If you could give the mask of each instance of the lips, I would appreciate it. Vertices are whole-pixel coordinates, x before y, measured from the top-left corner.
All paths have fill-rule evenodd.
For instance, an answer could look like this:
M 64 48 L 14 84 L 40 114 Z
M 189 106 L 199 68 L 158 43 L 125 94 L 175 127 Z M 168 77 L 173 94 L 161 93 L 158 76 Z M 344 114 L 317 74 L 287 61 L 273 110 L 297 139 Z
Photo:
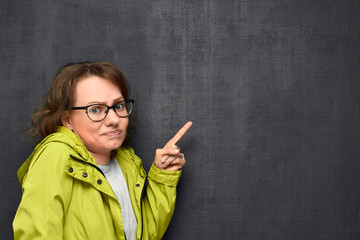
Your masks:
M 120 136 L 122 132 L 121 130 L 113 130 L 115 131 L 110 131 L 106 132 L 103 134 L 102 135 L 110 137 L 113 137 Z

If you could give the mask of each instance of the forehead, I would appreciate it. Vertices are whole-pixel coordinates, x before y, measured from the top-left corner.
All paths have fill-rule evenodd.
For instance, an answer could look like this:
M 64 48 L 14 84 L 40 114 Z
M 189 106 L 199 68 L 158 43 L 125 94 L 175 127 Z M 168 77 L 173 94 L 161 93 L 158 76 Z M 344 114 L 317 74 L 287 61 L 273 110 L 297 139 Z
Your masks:
M 91 76 L 78 80 L 75 86 L 75 92 L 74 90 L 75 98 L 75 104 L 86 104 L 96 102 L 103 103 L 107 103 L 111 104 L 113 101 L 123 97 L 120 89 L 114 83 L 107 79 L 102 78 L 97 76 Z

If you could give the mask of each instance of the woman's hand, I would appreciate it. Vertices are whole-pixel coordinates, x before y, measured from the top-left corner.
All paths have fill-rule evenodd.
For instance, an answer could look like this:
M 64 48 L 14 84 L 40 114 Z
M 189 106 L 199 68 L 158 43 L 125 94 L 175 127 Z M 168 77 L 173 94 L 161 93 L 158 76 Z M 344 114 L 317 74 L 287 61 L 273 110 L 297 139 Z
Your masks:
M 185 134 L 192 125 L 192 124 L 191 120 L 185 124 L 171 140 L 167 142 L 167 144 L 161 149 L 157 149 L 156 151 L 154 163 L 157 168 L 165 170 L 175 171 L 180 170 L 184 166 L 186 162 L 184 156 L 185 155 L 180 152 L 180 149 L 176 144 Z

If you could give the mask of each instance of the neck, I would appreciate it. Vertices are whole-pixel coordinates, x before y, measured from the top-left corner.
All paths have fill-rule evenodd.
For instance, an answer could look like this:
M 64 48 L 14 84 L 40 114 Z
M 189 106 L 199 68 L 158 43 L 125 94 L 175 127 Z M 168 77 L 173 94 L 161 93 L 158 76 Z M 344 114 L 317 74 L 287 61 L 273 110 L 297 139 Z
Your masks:
M 96 153 L 90 152 L 90 153 L 94 158 L 97 164 L 102 165 L 108 165 L 111 159 L 110 160 L 111 154 L 111 152 L 107 154 L 105 153 Z

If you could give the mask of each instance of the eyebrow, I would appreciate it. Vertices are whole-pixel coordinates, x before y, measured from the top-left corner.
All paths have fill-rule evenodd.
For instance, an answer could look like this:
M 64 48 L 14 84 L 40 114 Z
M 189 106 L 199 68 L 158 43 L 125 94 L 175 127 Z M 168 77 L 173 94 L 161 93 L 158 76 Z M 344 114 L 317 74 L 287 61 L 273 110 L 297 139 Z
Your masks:
M 122 96 L 120 97 L 119 97 L 113 100 L 112 106 L 113 105 L 120 102 L 125 100 L 123 96 Z M 100 104 L 107 105 L 105 102 L 99 101 L 92 101 L 90 102 L 86 105 Z

